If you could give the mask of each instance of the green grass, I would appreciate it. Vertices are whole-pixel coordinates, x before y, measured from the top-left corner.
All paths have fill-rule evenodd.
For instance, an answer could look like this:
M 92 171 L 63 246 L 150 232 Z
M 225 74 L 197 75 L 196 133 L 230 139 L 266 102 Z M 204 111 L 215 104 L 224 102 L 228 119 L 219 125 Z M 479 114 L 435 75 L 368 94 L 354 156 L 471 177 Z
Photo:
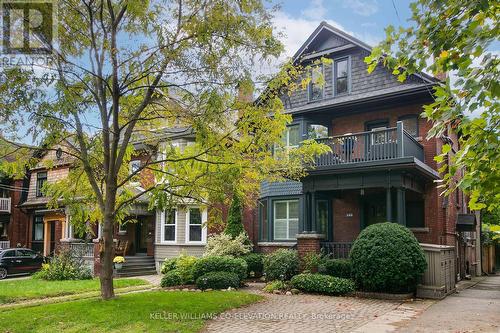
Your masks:
M 69 295 L 92 291 L 100 290 L 99 279 L 68 281 L 48 281 L 30 278 L 28 279 L 10 280 L 0 281 L 0 304 L 17 302 L 27 300 L 50 297 Z M 115 279 L 114 284 L 115 288 L 121 288 L 149 284 L 145 281 L 140 279 Z
M 201 316 L 203 315 L 220 313 L 228 309 L 248 304 L 260 300 L 262 296 L 240 292 L 226 292 L 218 291 L 198 293 L 192 292 L 175 292 L 155 291 L 122 295 L 115 299 L 107 301 L 96 299 L 83 300 L 32 307 L 26 307 L 10 310 L 0 311 L 0 331 L 12 333 L 19 332 L 179 332 L 197 332 L 201 330 L 205 321 Z M 176 319 L 168 319 L 169 313 L 171 318 L 177 315 Z M 181 319 L 181 315 L 188 316 Z

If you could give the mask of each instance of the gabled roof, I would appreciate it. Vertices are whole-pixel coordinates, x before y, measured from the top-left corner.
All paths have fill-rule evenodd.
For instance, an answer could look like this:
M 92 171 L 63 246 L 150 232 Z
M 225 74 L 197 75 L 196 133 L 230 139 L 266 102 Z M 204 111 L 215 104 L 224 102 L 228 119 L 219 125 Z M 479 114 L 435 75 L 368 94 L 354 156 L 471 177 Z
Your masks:
M 351 43 L 364 49 L 369 52 L 371 52 L 371 46 L 358 39 L 331 25 L 325 21 L 322 21 L 318 27 L 314 31 L 304 43 L 294 55 L 292 60 L 296 61 L 304 52 L 308 51 L 309 45 L 315 41 L 318 37 L 320 33 L 324 31 L 328 31 L 337 36 L 342 38 Z
M 306 58 L 311 58 L 315 56 L 319 56 L 330 53 L 341 51 L 353 47 L 359 47 L 371 53 L 372 48 L 371 46 L 353 36 L 333 26 L 325 21 L 322 21 L 319 25 L 294 55 L 292 59 L 295 62 L 303 60 Z M 312 50 L 308 49 L 311 45 L 321 39 L 324 32 L 326 32 L 335 37 L 345 40 L 345 44 L 322 50 L 316 53 Z M 427 83 L 435 83 L 439 81 L 439 79 L 425 73 L 414 74 L 415 75 Z

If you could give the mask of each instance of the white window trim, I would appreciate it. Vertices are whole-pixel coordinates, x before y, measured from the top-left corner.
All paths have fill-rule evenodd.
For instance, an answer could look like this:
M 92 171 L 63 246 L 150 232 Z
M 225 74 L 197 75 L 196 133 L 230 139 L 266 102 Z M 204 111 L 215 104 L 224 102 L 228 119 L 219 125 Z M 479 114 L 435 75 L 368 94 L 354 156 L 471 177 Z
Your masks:
M 299 199 L 292 199 L 288 200 L 277 200 L 273 201 L 273 240 L 286 241 L 292 240 L 296 240 L 296 239 L 295 235 L 290 235 L 290 229 L 289 225 L 291 220 L 297 221 L 297 224 L 299 224 L 299 217 L 295 218 L 290 218 L 289 206 L 291 201 L 295 201 L 299 204 Z M 286 221 L 286 228 L 287 238 L 277 238 L 276 235 L 276 222 L 277 220 L 282 221 Z M 286 219 L 277 219 L 276 216 L 276 203 L 283 203 L 281 202 L 286 202 L 287 206 L 287 215 Z M 300 213 L 300 209 L 299 207 L 299 211 Z
M 174 207 L 175 215 L 175 223 L 169 223 L 168 225 L 174 225 L 174 240 L 165 240 L 165 226 L 168 224 L 164 223 L 166 222 L 166 212 L 161 210 L 160 215 L 160 232 L 161 236 L 160 240 L 160 244 L 176 244 L 177 242 L 177 238 L 178 234 L 177 230 L 178 226 L 178 209 Z
M 126 235 L 127 233 L 127 227 L 126 229 L 127 222 L 123 223 L 122 223 L 118 225 L 118 234 L 121 235 Z M 124 227 L 125 227 L 125 229 L 121 229 Z
M 207 229 L 206 225 L 207 219 L 207 212 L 206 208 L 203 208 L 199 206 L 187 206 L 186 209 L 186 213 L 185 234 L 185 243 L 188 244 L 197 244 L 204 245 L 206 244 L 207 236 Z M 190 234 L 190 209 L 192 208 L 199 208 L 201 212 L 201 223 L 202 228 L 201 233 L 202 237 L 201 241 L 191 241 L 189 240 Z

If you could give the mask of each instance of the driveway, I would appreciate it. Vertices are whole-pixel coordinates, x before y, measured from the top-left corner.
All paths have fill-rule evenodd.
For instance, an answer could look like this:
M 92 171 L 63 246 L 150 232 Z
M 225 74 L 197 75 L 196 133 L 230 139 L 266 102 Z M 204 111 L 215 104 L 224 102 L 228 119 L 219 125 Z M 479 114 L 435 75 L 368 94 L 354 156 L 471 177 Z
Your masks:
M 314 295 L 278 295 L 263 293 L 259 290 L 265 285 L 261 284 L 253 284 L 246 291 L 265 295 L 266 300 L 238 309 L 234 309 L 224 313 L 218 318 L 209 322 L 205 328 L 204 332 L 260 332 L 348 332 L 367 323 L 384 314 L 392 311 L 399 307 L 402 302 L 345 297 L 337 297 Z
M 414 320 L 409 322 L 398 331 L 403 332 L 427 332 L 431 331 L 435 333 L 442 332 L 500 332 L 500 275 L 494 275 L 484 279 L 475 285 L 458 293 L 452 295 L 439 302 L 435 303 Z

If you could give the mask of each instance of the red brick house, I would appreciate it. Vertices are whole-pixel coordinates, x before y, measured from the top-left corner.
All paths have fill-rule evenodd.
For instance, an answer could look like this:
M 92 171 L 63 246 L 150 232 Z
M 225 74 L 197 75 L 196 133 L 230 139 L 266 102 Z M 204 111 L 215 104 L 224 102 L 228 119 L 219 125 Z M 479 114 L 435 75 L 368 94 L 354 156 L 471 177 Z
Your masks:
M 307 89 L 284 95 L 282 99 L 287 112 L 293 116 L 293 121 L 288 127 L 284 138 L 287 147 L 293 148 L 305 139 L 315 139 L 329 146 L 333 152 L 318 157 L 315 167 L 299 182 L 262 183 L 257 215 L 257 233 L 254 239 L 260 251 L 267 252 L 279 247 L 297 247 L 299 252 L 324 250 L 338 257 L 346 257 L 353 242 L 362 229 L 372 224 L 386 221 L 397 222 L 410 228 L 420 242 L 456 246 L 458 274 L 474 273 L 477 263 L 472 250 L 465 253 L 462 249 L 476 245 L 475 232 L 461 232 L 459 214 L 468 213 L 465 197 L 460 190 L 448 197 L 440 196 L 436 182 L 441 178 L 434 157 L 441 152 L 441 146 L 448 142 L 456 149 L 458 144 L 457 135 L 450 128 L 444 137 L 427 139 L 427 134 L 433 124 L 420 117 L 422 106 L 432 101 L 432 89 L 438 80 L 426 74 L 412 75 L 402 84 L 386 69 L 379 67 L 371 74 L 367 74 L 367 67 L 363 60 L 370 52 L 371 48 L 361 41 L 323 22 L 319 26 L 296 53 L 293 60 L 306 66 L 321 57 L 332 59 L 332 64 L 320 64 L 318 68 L 307 73 L 313 77 Z M 325 83 L 321 85 L 315 83 L 315 74 L 322 73 Z M 248 231 L 255 231 L 255 226 L 247 225 Z
M 27 192 L 26 180 L 22 178 L 0 177 L 0 249 L 20 246 L 24 247 L 28 245 L 28 235 L 29 217 L 17 206 L 25 200 Z

